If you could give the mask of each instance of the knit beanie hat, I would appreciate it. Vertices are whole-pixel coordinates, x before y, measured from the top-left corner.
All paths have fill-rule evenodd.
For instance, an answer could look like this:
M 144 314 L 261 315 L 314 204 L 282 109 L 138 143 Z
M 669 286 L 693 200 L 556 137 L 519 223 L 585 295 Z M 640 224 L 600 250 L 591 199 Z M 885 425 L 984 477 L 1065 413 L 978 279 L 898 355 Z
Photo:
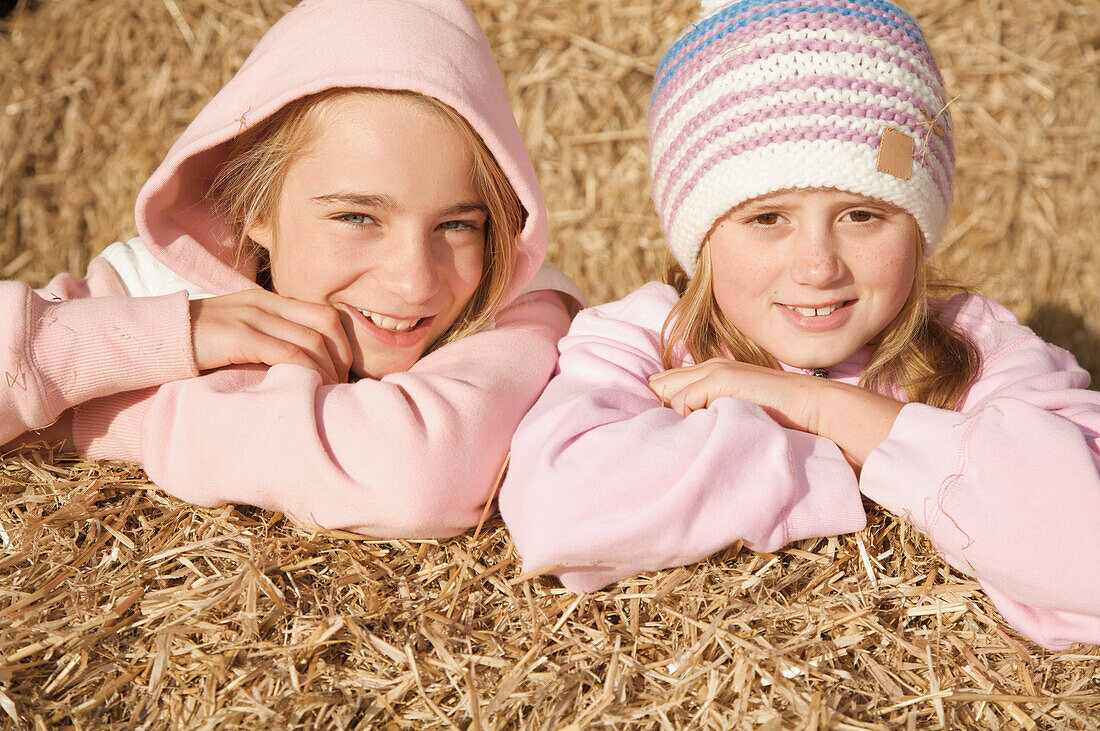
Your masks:
M 704 0 L 702 17 L 688 28 L 664 55 L 656 72 L 650 108 L 649 133 L 653 197 L 669 247 L 685 271 L 692 276 L 702 243 L 715 222 L 740 203 L 778 191 L 811 188 L 834 188 L 870 197 L 898 206 L 913 215 L 925 237 L 925 255 L 930 254 L 942 237 L 950 202 L 954 168 L 953 133 L 941 76 L 920 28 L 909 15 L 887 0 L 747 0 L 738 2 Z

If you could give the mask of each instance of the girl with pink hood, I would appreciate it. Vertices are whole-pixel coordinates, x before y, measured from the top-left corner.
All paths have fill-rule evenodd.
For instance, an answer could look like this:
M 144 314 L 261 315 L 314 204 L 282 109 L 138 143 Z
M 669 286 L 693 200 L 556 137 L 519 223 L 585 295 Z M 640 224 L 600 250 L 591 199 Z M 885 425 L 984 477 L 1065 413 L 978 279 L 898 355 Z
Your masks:
M 286 513 L 304 524 L 389 537 L 446 536 L 477 524 L 505 460 L 513 429 L 549 380 L 556 363 L 556 346 L 581 298 L 573 283 L 545 261 L 546 210 L 500 74 L 482 30 L 462 0 L 306 0 L 269 29 L 234 78 L 200 112 L 141 190 L 135 212 L 139 237 L 107 248 L 81 279 L 64 273 L 36 292 L 16 282 L 0 282 L 0 316 L 6 325 L 0 357 L 9 387 L 0 391 L 0 443 L 17 444 L 42 437 L 65 437 L 86 456 L 138 460 L 157 485 L 181 499 L 204 506 L 243 502 Z

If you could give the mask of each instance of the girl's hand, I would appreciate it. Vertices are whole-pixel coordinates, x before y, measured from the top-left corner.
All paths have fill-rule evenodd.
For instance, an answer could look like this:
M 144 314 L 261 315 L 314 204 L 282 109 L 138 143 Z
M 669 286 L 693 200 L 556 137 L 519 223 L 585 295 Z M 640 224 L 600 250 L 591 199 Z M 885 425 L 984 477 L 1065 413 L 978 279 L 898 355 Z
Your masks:
M 716 357 L 701 364 L 672 369 L 649 377 L 649 386 L 664 403 L 682 416 L 686 416 L 695 410 L 706 408 L 717 399 L 726 396 L 738 398 L 758 404 L 775 420 L 783 426 L 817 434 L 819 378 L 790 373 Z
M 780 425 L 828 438 L 838 445 L 854 468 L 859 469 L 873 450 L 887 437 L 904 403 L 862 388 L 812 376 L 775 370 L 719 358 L 698 365 L 668 370 L 649 377 L 650 387 L 664 403 L 684 417 L 694 410 L 707 407 L 719 397 L 729 396 L 756 403 Z
M 202 371 L 233 364 L 261 363 L 271 365 L 290 363 L 316 370 L 327 383 L 346 383 L 352 360 L 351 347 L 336 309 L 330 306 L 290 299 L 265 290 L 254 289 L 211 298 L 192 300 L 190 304 L 193 344 L 197 369 Z

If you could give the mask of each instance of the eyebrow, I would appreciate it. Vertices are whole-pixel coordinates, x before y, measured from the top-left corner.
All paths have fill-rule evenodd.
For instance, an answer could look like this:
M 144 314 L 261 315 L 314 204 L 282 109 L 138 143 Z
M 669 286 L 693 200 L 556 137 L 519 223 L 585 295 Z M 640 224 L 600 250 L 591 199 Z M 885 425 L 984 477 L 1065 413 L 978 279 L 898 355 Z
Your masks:
M 485 204 L 473 202 L 463 203 L 452 206 L 439 213 L 443 216 L 460 215 L 470 213 L 481 213 L 488 214 L 488 208 Z
M 765 201 L 755 200 L 739 205 L 737 209 L 746 211 L 761 208 L 765 209 L 775 207 L 775 204 L 770 201 Z
M 388 211 L 396 210 L 400 207 L 395 199 L 386 195 L 378 195 L 339 192 L 314 196 L 311 200 L 324 204 L 344 204 L 364 207 L 377 208 Z
M 762 212 L 769 212 L 778 207 L 775 203 L 768 201 L 752 201 L 735 208 L 734 210 L 738 215 L 752 214 Z
M 397 200 L 390 196 L 369 194 L 339 192 L 314 196 L 310 200 L 323 204 L 340 204 L 379 209 L 389 212 L 398 211 L 401 207 Z M 459 215 L 476 212 L 488 214 L 488 208 L 485 204 L 478 202 L 464 202 L 449 207 L 441 211 L 437 215 L 444 216 Z
M 764 200 L 752 200 L 733 209 L 739 213 L 749 213 L 762 210 L 769 211 L 779 207 L 800 208 L 803 204 L 798 201 L 785 201 L 778 203 L 771 199 Z M 875 208 L 880 208 L 888 210 L 898 209 L 898 207 L 885 201 L 863 196 L 857 196 L 850 200 L 842 202 L 844 206 Z

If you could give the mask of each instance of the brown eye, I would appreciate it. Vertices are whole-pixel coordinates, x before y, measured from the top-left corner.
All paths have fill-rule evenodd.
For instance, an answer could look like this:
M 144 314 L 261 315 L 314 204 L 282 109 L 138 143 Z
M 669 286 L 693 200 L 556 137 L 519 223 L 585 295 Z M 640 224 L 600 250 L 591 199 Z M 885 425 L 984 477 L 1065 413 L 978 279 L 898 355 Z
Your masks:
M 852 221 L 858 223 L 868 222 L 874 218 L 873 214 L 867 211 L 854 211 L 849 214 Z
M 779 217 L 777 213 L 764 213 L 766 214 L 761 214 L 755 217 L 755 222 L 761 225 L 770 226 L 778 223 Z

